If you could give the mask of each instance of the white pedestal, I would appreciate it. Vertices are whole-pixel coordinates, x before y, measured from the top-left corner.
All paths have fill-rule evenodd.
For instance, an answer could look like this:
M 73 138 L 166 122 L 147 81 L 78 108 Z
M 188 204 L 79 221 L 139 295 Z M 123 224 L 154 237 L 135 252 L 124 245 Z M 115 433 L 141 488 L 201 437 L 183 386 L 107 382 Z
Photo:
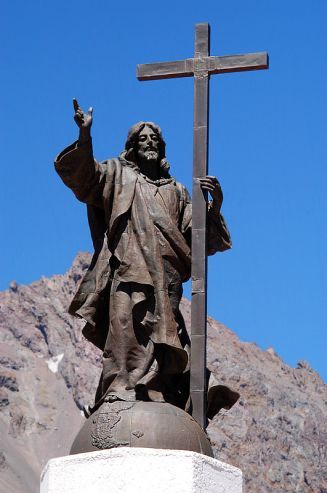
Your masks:
M 131 448 L 123 447 L 95 452 L 72 455 L 50 460 L 42 472 L 40 493 L 176 493 L 242 493 L 242 472 L 235 467 L 198 453 L 186 451 L 149 449 L 143 448 Z

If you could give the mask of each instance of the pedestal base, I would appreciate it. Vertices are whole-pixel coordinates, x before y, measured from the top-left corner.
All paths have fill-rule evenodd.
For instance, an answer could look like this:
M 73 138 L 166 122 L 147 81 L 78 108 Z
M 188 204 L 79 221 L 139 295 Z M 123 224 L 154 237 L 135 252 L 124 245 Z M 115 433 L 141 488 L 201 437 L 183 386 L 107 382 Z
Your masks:
M 198 453 L 186 451 L 122 447 L 113 449 L 67 456 L 50 460 L 42 473 L 40 493 L 171 493 L 242 493 L 242 472 L 235 467 Z

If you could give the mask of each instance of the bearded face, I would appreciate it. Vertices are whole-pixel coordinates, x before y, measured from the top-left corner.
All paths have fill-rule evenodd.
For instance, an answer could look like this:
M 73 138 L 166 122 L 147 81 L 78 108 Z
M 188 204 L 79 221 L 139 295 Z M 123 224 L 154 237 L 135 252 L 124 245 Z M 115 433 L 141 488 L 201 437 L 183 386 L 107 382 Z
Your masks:
M 153 162 L 157 163 L 159 156 L 159 138 L 155 131 L 150 127 L 146 125 L 141 131 L 138 136 L 137 149 L 137 155 L 138 161 L 143 162 L 143 163 L 148 162 L 148 163 Z

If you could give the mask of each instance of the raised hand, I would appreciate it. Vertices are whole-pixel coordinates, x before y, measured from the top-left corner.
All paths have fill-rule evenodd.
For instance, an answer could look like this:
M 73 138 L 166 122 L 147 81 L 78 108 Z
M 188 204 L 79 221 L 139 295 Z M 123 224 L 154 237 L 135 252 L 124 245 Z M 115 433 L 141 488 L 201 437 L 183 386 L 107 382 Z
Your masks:
M 79 105 L 77 100 L 74 97 L 73 102 L 73 106 L 75 111 L 74 118 L 75 121 L 79 128 L 90 128 L 92 124 L 92 118 L 93 108 L 91 107 L 89 108 L 87 113 L 83 112 L 83 111 Z
M 220 210 L 223 200 L 223 193 L 219 182 L 217 178 L 213 176 L 205 176 L 207 177 L 199 178 L 199 180 L 200 186 L 202 190 L 207 191 L 209 192 L 213 199 L 214 205 L 218 210 Z

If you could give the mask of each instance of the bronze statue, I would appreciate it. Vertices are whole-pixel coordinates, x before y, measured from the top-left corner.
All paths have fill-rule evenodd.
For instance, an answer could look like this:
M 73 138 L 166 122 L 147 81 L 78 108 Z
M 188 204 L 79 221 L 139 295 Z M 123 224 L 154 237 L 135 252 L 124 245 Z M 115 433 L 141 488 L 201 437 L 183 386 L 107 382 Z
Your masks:
M 137 78 L 142 81 L 181 77 L 194 77 L 193 188 L 194 215 L 188 191 L 171 176 L 165 154 L 165 144 L 160 127 L 151 122 L 139 122 L 130 129 L 123 153 L 117 158 L 98 163 L 94 160 L 91 139 L 92 107 L 85 114 L 74 99 L 75 120 L 80 130 L 79 139 L 56 158 L 55 166 L 64 183 L 72 189 L 78 199 L 87 204 L 89 223 L 95 251 L 91 264 L 70 306 L 70 313 L 85 319 L 84 335 L 103 351 L 103 369 L 91 414 L 74 441 L 71 453 L 87 452 L 95 449 L 122 446 L 191 450 L 209 455 L 213 452 L 205 432 L 207 421 L 222 408 L 228 409 L 237 401 L 239 394 L 219 384 L 208 389 L 209 373 L 206 369 L 206 290 L 207 256 L 231 247 L 230 235 L 220 212 L 223 196 L 218 180 L 212 176 L 206 176 L 208 167 L 209 83 L 212 74 L 268 68 L 268 53 L 257 53 L 219 57 L 210 55 L 210 28 L 207 22 L 195 25 L 195 44 L 194 57 L 172 62 L 161 62 L 137 65 Z M 191 336 L 192 348 L 179 307 L 182 294 L 182 284 L 192 276 Z M 213 200 L 207 201 L 208 191 Z
M 103 371 L 97 391 L 93 413 L 104 402 L 124 401 L 129 402 L 141 401 L 166 402 L 183 409 L 189 409 L 189 339 L 179 307 L 182 294 L 182 283 L 190 279 L 191 265 L 191 230 L 192 208 L 190 197 L 186 189 L 171 176 L 161 129 L 153 122 L 139 122 L 130 129 L 124 150 L 119 157 L 99 163 L 94 159 L 91 140 L 92 108 L 85 113 L 74 99 L 75 121 L 79 128 L 79 139 L 59 154 L 55 162 L 56 169 L 63 181 L 74 193 L 79 200 L 87 204 L 89 223 L 95 251 L 91 264 L 69 308 L 70 313 L 87 321 L 83 332 L 84 336 L 103 351 Z M 211 194 L 207 209 L 207 245 L 209 255 L 228 249 L 231 245 L 230 235 L 220 212 L 223 196 L 218 180 L 211 175 L 199 179 L 202 190 Z

